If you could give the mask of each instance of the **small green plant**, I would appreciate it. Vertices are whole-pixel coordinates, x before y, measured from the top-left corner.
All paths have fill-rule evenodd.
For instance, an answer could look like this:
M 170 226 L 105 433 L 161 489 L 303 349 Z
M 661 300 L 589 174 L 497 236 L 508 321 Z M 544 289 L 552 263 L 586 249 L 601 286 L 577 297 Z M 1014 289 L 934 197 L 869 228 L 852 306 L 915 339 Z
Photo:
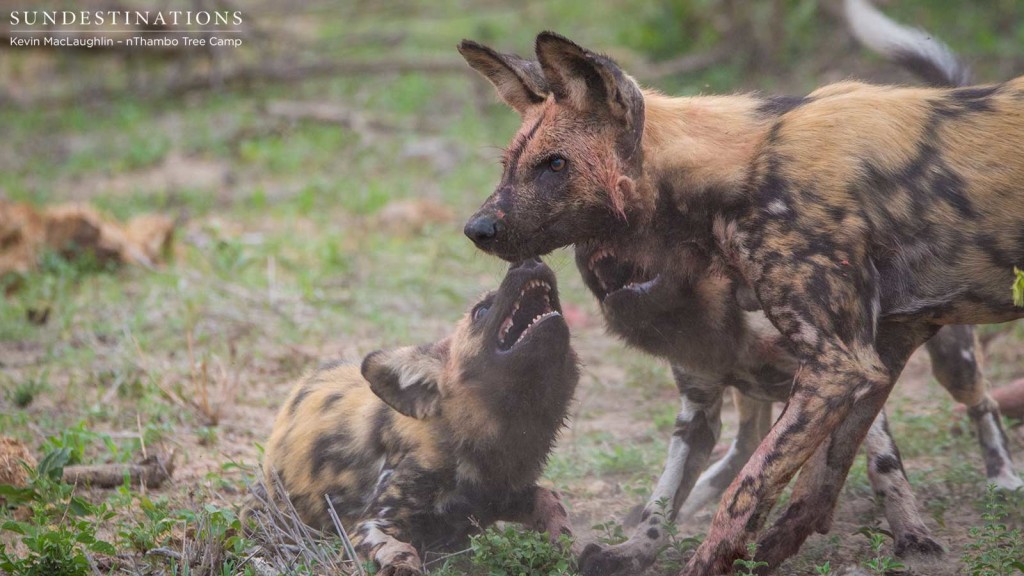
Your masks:
M 145 495 L 132 493 L 128 486 L 120 486 L 118 490 L 118 495 L 122 502 L 126 501 L 125 508 L 130 507 L 134 500 L 142 514 L 125 520 L 119 524 L 118 533 L 119 543 L 122 547 L 132 549 L 142 553 L 164 545 L 170 531 L 179 520 L 178 515 L 169 508 L 166 498 L 151 499 Z
M 748 558 L 739 558 L 734 561 L 733 566 L 736 570 L 736 576 L 756 576 L 756 570 L 760 568 L 770 566 L 767 562 L 755 560 L 757 549 L 757 542 L 749 542 L 746 547 Z
M 203 446 L 213 446 L 217 444 L 218 434 L 218 429 L 214 426 L 202 426 L 196 429 L 196 434 L 199 444 Z
M 662 564 L 665 570 L 671 572 L 679 572 L 684 566 L 683 558 L 687 557 L 688 553 L 696 549 L 703 540 L 703 535 L 687 537 L 681 537 L 678 526 L 669 512 L 671 501 L 665 497 L 656 502 L 662 517 L 661 527 L 667 535 L 668 543 L 665 552 L 670 552 L 663 555 L 659 552 L 663 557 Z
M 1024 573 L 1024 536 L 1020 528 L 1012 528 L 1007 522 L 1010 515 L 1010 509 L 1007 502 L 1009 498 L 1013 498 L 1016 494 L 1005 495 L 998 492 L 994 485 L 989 484 L 983 501 L 985 510 L 982 517 L 985 522 L 984 526 L 970 528 L 971 542 L 965 546 L 965 550 L 961 558 L 971 576 L 1007 576 Z
M 569 575 L 572 562 L 567 554 L 571 546 L 571 539 L 564 535 L 560 536 L 557 544 L 551 544 L 547 534 L 530 531 L 521 531 L 506 526 L 504 530 L 490 528 L 471 538 L 472 561 L 474 565 L 485 568 L 491 576 L 517 576 L 524 574 L 539 576 L 558 576 Z
M 832 572 L 830 564 L 830 561 L 827 561 L 823 564 L 814 566 L 815 574 L 819 576 L 831 576 Z
M 1014 267 L 1015 278 L 1012 289 L 1014 304 L 1019 307 L 1024 307 L 1024 272 L 1016 267 Z
M 591 526 L 593 530 L 598 533 L 597 540 L 601 543 L 607 545 L 615 545 L 626 541 L 627 539 L 623 526 L 618 522 L 614 520 L 611 520 Z
M 864 566 L 875 574 L 884 575 L 890 572 L 903 570 L 907 567 L 890 556 L 882 553 L 882 550 L 887 534 L 879 530 L 870 528 L 863 528 L 857 532 L 866 536 L 869 540 L 873 556 L 872 558 L 864 562 Z
M 21 381 L 14 386 L 9 395 L 11 402 L 19 408 L 25 408 L 29 406 L 41 392 L 45 391 L 47 387 L 45 380 L 45 376 L 34 376 Z
M 0 486 L 0 494 L 10 504 L 30 506 L 32 516 L 28 521 L 6 520 L 0 526 L 0 530 L 20 535 L 26 552 L 20 556 L 8 550 L 6 543 L 0 542 L 0 571 L 21 576 L 83 576 L 94 573 L 95 567 L 90 563 L 89 554 L 116 555 L 116 550 L 113 545 L 97 537 L 96 527 L 110 520 L 115 515 L 105 504 L 94 505 L 74 494 L 75 487 L 60 482 L 63 469 L 70 459 L 70 449 L 62 448 L 47 453 L 33 473 L 27 487 Z

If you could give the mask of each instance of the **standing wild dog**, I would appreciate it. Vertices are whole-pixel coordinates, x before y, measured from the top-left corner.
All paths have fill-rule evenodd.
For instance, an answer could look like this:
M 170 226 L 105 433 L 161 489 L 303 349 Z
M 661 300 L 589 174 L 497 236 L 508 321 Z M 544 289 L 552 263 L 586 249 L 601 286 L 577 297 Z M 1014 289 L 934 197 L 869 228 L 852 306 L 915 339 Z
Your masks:
M 536 40 L 537 64 L 465 40 L 459 47 L 469 63 L 493 83 L 504 100 L 523 115 L 523 125 L 507 151 L 502 179 L 496 190 L 466 225 L 466 234 L 483 250 L 510 260 L 541 254 L 572 243 L 656 235 L 670 246 L 658 268 L 680 269 L 697 253 L 711 267 L 752 288 L 768 319 L 784 336 L 799 365 L 787 408 L 723 496 L 708 535 L 682 574 L 690 576 L 726 573 L 759 533 L 780 492 L 803 466 L 786 511 L 758 541 L 758 558 L 773 567 L 795 552 L 810 533 L 828 531 L 836 498 L 859 447 L 910 354 L 944 325 L 1002 322 L 1024 317 L 1011 298 L 1012 269 L 1024 260 L 1024 78 L 989 86 L 951 89 L 886 87 L 850 82 L 826 86 L 801 99 L 743 96 L 672 98 L 640 87 L 609 58 L 593 53 L 556 34 L 544 32 Z M 978 396 L 962 400 L 977 407 Z
M 520 522 L 557 540 L 563 534 L 572 535 L 567 515 L 556 493 L 536 485 L 565 416 L 579 376 L 577 362 L 560 308 L 554 273 L 537 259 L 512 266 L 498 290 L 483 297 L 460 321 L 452 335 L 436 343 L 373 352 L 359 365 L 328 364 L 299 381 L 277 416 L 265 456 L 266 485 L 273 490 L 275 473 L 302 520 L 320 530 L 332 527 L 327 499 L 351 534 L 358 553 L 379 563 L 382 575 L 420 574 L 422 553 L 461 545 L 469 534 L 498 520 Z
M 769 431 L 772 421 L 772 401 L 786 401 L 798 365 L 784 338 L 760 312 L 744 312 L 734 299 L 732 281 L 701 268 L 701 260 L 694 260 L 686 270 L 652 270 L 643 265 L 651 246 L 634 255 L 635 247 L 590 242 L 576 245 L 576 261 L 588 289 L 597 297 L 609 330 L 634 347 L 669 361 L 682 400 L 664 469 L 641 514 L 641 523 L 626 542 L 605 548 L 590 543 L 583 552 L 579 563 L 583 576 L 636 574 L 653 562 L 669 536 L 660 527 L 680 514 L 686 519 L 722 494 Z M 883 410 L 874 421 L 865 441 L 869 476 L 874 492 L 882 501 L 898 555 L 940 555 L 944 552 L 921 518 Z M 980 393 L 979 407 L 993 402 L 976 358 L 976 338 L 971 326 L 945 326 L 926 344 L 937 380 L 958 399 L 967 392 Z M 971 410 L 991 483 L 1010 490 L 1024 485 L 1014 472 L 1005 434 L 992 434 L 989 417 L 998 425 L 998 413 Z M 726 455 L 705 471 L 710 454 L 720 435 L 722 398 L 728 386 L 734 387 L 734 399 L 739 415 L 739 430 Z
M 604 549 L 592 543 L 581 557 L 581 571 L 586 575 L 635 574 L 655 560 L 668 535 L 657 527 L 681 513 L 685 519 L 722 494 L 771 427 L 772 401 L 786 400 L 797 364 L 782 336 L 759 312 L 743 312 L 734 297 L 733 281 L 709 270 L 698 253 L 681 269 L 657 269 L 658 254 L 674 249 L 650 234 L 647 245 L 607 242 L 584 242 L 576 245 L 576 262 L 585 283 L 598 300 L 609 330 L 635 348 L 670 361 L 682 404 L 663 473 L 641 515 L 642 522 L 627 542 Z M 937 379 L 958 399 L 978 400 L 970 412 L 978 433 L 989 481 L 1009 491 L 1024 485 L 1013 471 L 1006 436 L 1000 431 L 998 413 L 985 410 L 993 405 L 976 357 L 975 333 L 970 326 L 947 326 L 926 343 Z M 851 26 L 860 41 L 936 85 L 957 86 L 967 81 L 968 70 L 948 48 L 920 31 L 898 26 L 863 0 L 846 1 Z M 943 549 L 931 536 L 920 515 L 882 411 L 866 437 L 869 479 L 885 506 L 898 554 L 941 554 Z M 720 410 L 725 387 L 734 385 L 734 400 L 739 413 L 739 430 L 727 454 L 701 476 L 721 429 Z M 680 253 L 674 261 L 686 260 Z

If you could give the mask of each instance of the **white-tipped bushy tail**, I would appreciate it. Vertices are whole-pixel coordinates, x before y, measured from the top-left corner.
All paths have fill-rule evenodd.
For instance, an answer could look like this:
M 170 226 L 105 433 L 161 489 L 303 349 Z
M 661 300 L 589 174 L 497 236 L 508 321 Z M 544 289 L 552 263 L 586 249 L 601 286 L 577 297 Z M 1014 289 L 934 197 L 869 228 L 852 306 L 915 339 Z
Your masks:
M 867 0 L 845 0 L 844 5 L 847 22 L 855 38 L 866 47 L 899 64 L 932 85 L 944 87 L 966 86 L 970 84 L 970 70 L 947 45 L 923 30 L 902 25 L 892 20 L 876 8 Z

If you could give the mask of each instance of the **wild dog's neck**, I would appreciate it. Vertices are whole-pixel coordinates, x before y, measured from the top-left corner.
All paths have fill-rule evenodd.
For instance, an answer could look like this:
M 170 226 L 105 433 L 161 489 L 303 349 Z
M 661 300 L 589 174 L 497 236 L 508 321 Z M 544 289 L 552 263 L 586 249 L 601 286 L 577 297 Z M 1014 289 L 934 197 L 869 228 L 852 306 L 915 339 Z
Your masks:
M 642 144 L 644 155 L 644 178 L 651 187 L 650 193 L 656 194 L 660 183 L 667 178 L 672 180 L 672 188 L 688 196 L 709 192 L 739 192 L 744 184 L 750 163 L 773 120 L 772 115 L 759 113 L 758 109 L 764 102 L 750 95 L 673 98 L 654 91 L 645 91 L 645 120 Z

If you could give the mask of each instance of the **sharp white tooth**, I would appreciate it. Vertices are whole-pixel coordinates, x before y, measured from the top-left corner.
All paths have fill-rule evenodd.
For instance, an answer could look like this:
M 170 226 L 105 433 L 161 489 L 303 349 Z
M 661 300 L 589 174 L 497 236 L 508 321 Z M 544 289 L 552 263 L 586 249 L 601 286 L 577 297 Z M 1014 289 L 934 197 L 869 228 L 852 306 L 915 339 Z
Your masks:
M 503 323 L 500 332 L 500 338 L 503 342 L 507 336 L 512 324 L 512 320 L 509 316 Z

